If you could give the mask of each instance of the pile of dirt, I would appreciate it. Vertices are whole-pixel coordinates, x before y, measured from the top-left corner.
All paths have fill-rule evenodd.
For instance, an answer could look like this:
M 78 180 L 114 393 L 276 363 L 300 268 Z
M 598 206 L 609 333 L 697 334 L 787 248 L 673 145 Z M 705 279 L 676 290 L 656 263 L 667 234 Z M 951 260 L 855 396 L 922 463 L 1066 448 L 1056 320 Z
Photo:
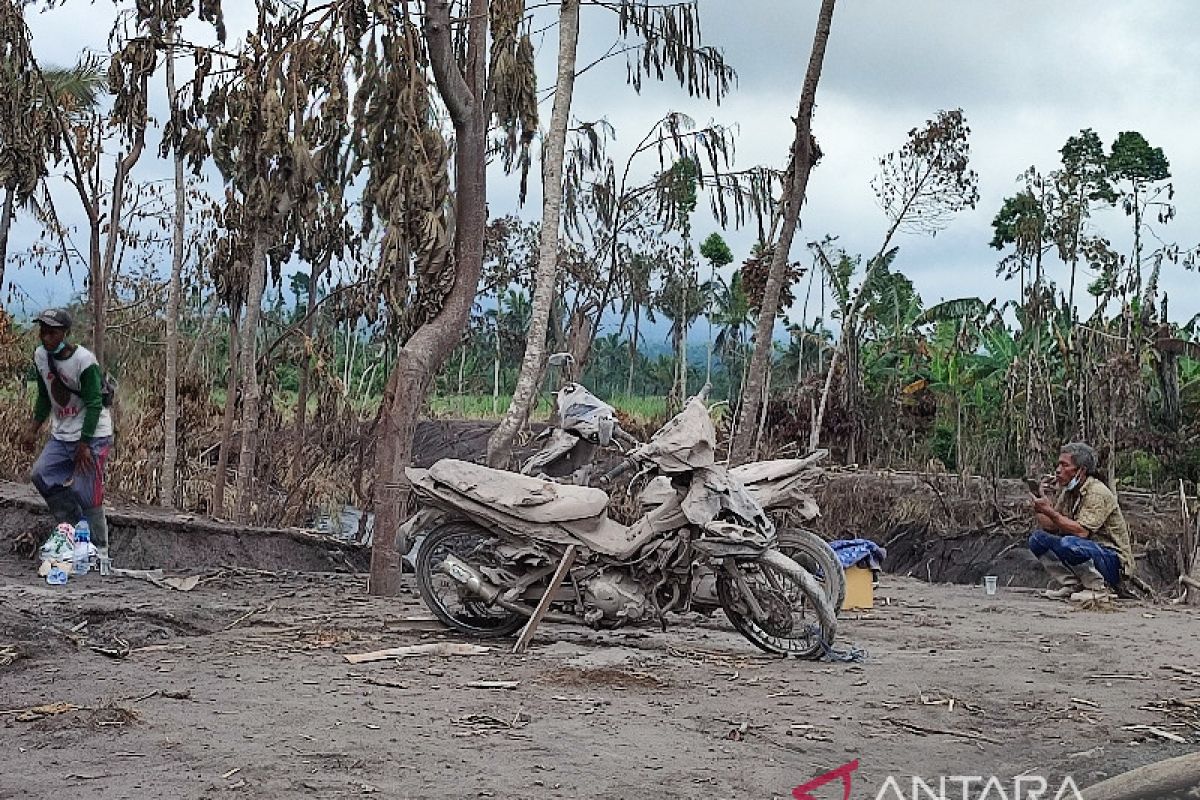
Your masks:
M 479 463 L 486 462 L 487 442 L 498 423 L 490 421 L 452 420 L 425 419 L 419 422 L 415 431 L 412 452 L 413 466 L 426 469 L 439 459 L 450 458 Z M 514 448 L 514 463 L 521 463 L 540 449 L 543 443 L 534 438 L 546 427 L 544 423 L 533 423 L 523 436 L 519 437 Z
M 185 570 L 190 572 L 227 566 L 264 570 L 295 570 L 312 572 L 365 571 L 369 561 L 369 552 L 364 548 L 347 541 L 298 529 L 249 528 L 148 507 L 118 505 L 108 508 L 110 552 L 115 564 L 123 568 Z M 53 529 L 53 523 L 41 498 L 27 485 L 0 481 L 0 528 L 5 534 L 0 546 L 7 550 L 23 550 L 23 534 L 33 534 L 39 542 Z
M 1004 585 L 1039 586 L 1045 584 L 1045 572 L 1025 546 L 1032 522 L 1027 491 L 1021 481 L 941 474 L 832 471 L 817 497 L 823 514 L 814 527 L 828 539 L 868 538 L 888 548 L 885 570 L 934 582 L 977 584 L 984 575 L 999 575 Z M 1179 574 L 1179 549 L 1183 532 L 1177 499 L 1124 491 L 1119 499 L 1131 532 L 1141 579 L 1161 589 L 1174 584 Z
M 486 452 L 488 439 L 498 424 L 493 421 L 423 420 L 418 423 L 414 436 L 412 452 L 413 465 L 420 468 L 427 468 L 440 458 L 451 458 L 469 461 L 481 461 Z

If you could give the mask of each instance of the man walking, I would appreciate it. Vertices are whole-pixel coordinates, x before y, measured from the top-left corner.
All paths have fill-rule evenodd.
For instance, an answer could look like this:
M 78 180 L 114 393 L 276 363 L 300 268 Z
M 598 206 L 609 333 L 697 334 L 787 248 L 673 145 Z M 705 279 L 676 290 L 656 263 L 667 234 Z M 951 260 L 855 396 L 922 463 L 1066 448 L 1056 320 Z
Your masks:
M 67 341 L 72 325 L 71 315 L 64 309 L 51 307 L 37 317 L 41 344 L 33 354 L 38 380 L 38 392 L 32 420 L 22 437 L 22 444 L 31 451 L 47 418 L 51 421 L 50 438 L 33 467 L 32 482 L 44 498 L 56 522 L 74 524 L 86 519 L 90 527 L 92 541 L 101 557 L 107 557 L 108 537 L 103 507 L 105 466 L 112 448 L 113 426 L 111 414 L 104 401 L 101 368 L 95 356 L 85 348 Z
M 1134 574 L 1135 564 L 1131 549 L 1129 529 L 1112 491 L 1094 475 L 1097 467 L 1095 450 L 1083 443 L 1070 443 L 1062 448 L 1056 467 L 1055 480 L 1061 491 L 1054 502 L 1040 494 L 1034 495 L 1033 504 L 1037 526 L 1029 540 L 1029 548 L 1060 586 L 1045 593 L 1048 598 L 1078 601 L 1111 598 L 1122 577 Z

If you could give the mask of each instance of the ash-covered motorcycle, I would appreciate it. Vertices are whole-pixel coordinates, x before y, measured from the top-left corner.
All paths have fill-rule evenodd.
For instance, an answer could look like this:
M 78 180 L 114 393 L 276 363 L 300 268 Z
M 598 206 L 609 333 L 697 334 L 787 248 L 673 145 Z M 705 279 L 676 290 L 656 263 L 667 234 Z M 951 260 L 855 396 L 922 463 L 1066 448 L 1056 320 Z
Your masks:
M 508 636 L 521 629 L 543 597 L 567 547 L 575 546 L 580 555 L 555 591 L 547 620 L 610 627 L 652 619 L 665 626 L 667 612 L 722 608 L 736 629 L 755 645 L 769 652 L 816 659 L 833 644 L 837 622 L 833 606 L 813 574 L 777 550 L 774 526 L 754 496 L 714 458 L 716 432 L 704 401 L 693 397 L 684 409 L 604 477 L 609 480 L 632 468 L 665 478 L 672 491 L 628 527 L 608 517 L 609 496 L 601 489 L 564 484 L 445 458 L 426 470 L 408 469 L 408 476 L 424 508 L 401 531 L 407 537 L 424 537 L 415 562 L 418 591 L 432 612 L 450 627 L 475 636 Z M 715 580 L 715 594 L 703 591 L 695 577 L 706 566 Z

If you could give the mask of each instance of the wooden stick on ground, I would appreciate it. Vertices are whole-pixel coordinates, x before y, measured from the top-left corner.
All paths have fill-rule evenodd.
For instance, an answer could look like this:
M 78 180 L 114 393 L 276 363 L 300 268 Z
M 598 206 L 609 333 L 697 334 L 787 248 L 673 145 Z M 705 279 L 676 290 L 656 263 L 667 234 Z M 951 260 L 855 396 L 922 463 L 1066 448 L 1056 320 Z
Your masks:
M 883 717 L 879 719 L 909 732 L 924 735 L 940 735 L 957 737 L 994 744 L 999 744 L 999 742 L 980 733 L 968 730 L 951 730 L 928 727 L 889 717 Z
M 547 612 L 559 587 L 573 564 L 577 551 L 576 545 L 568 545 L 546 591 L 539 602 L 530 619 L 524 627 L 513 649 L 513 653 L 519 654 L 525 652 L 540 622 Z

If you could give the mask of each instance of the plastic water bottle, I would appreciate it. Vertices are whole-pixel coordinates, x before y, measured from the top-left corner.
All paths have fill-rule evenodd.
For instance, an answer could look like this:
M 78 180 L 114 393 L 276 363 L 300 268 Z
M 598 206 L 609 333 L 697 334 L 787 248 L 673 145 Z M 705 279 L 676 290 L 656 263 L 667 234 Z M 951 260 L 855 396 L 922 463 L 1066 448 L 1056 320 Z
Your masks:
M 73 555 L 73 573 L 77 576 L 85 574 L 90 566 L 90 527 L 86 520 L 81 520 L 75 528 L 75 541 Z

